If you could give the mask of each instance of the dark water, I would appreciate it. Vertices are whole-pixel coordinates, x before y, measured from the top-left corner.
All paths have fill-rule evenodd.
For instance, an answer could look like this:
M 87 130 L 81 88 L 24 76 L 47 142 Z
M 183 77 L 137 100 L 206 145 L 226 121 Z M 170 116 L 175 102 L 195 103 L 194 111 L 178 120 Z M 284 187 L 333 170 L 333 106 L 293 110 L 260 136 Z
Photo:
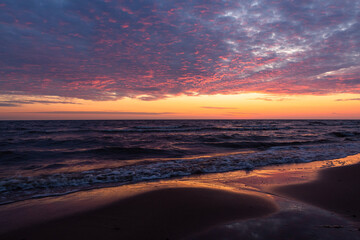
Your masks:
M 31 197 L 59 194 L 96 187 L 124 184 L 142 181 L 210 172 L 221 172 L 242 169 L 251 169 L 265 165 L 296 162 L 304 162 L 333 159 L 360 153 L 360 121 L 342 120 L 169 120 L 153 120 L 131 121 L 0 121 L 0 203 L 24 199 Z

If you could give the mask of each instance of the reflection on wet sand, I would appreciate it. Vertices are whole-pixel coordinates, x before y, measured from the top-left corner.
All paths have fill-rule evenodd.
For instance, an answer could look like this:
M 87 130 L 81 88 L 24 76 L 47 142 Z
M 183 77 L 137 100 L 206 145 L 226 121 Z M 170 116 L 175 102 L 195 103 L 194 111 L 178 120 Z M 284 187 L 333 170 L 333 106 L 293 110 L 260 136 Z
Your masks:
M 360 165 L 351 165 L 359 162 L 359 155 L 346 158 L 337 160 L 267 167 L 249 172 L 244 171 L 199 175 L 173 179 L 79 192 L 63 196 L 31 200 L 0 206 L 1 230 L 3 239 L 16 239 L 24 237 L 28 239 L 63 238 L 78 238 L 86 235 L 90 240 L 102 236 L 109 239 L 121 236 L 127 239 L 134 239 L 145 236 L 149 239 L 159 239 L 159 237 L 174 239 L 185 237 L 192 239 L 282 239 L 290 237 L 294 239 L 340 239 L 360 239 L 360 232 L 355 218 L 344 218 L 335 214 L 339 210 L 312 201 L 317 198 L 310 187 L 322 188 L 326 191 L 336 189 L 337 196 L 342 196 L 336 206 L 346 206 L 353 211 L 358 211 L 356 203 L 349 205 L 346 201 L 358 199 L 358 195 L 351 195 L 360 182 L 356 174 Z M 298 197 L 280 189 L 296 189 L 301 188 L 307 199 Z M 302 201 L 317 205 L 330 211 L 324 210 L 307 204 Z M 349 193 L 346 189 L 353 189 Z M 59 231 L 63 235 L 56 235 Z

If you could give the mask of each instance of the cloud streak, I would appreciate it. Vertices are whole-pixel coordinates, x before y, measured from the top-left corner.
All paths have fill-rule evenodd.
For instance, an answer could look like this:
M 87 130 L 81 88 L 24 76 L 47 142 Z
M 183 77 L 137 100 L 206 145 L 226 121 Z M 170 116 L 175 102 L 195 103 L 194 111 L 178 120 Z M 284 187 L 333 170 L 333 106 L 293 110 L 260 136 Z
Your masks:
M 242 92 L 259 92 L 273 94 L 305 94 L 360 93 L 360 39 L 360 0 L 267 1 L 263 0 L 225 1 L 181 1 L 147 0 L 141 1 L 59 0 L 4 0 L 0 7 L 0 94 L 16 91 L 26 95 L 47 95 L 94 100 L 112 100 L 128 97 L 149 101 L 176 95 L 231 94 Z M 1 102 L 3 106 L 17 103 Z
M 0 106 L 3 107 L 17 107 L 22 105 L 37 104 L 46 104 L 44 105 L 51 104 L 82 104 L 78 102 L 77 102 L 73 99 L 66 98 L 54 96 L 41 96 L 37 95 L 29 96 L 20 95 L 20 92 L 16 91 L 12 92 L 6 92 L 6 94 L 4 94 L 0 95 Z
M 334 101 L 360 101 L 360 98 L 352 98 L 350 99 L 337 99 Z
M 30 113 L 43 114 L 85 114 L 89 114 L 93 115 L 95 114 L 106 115 L 110 114 L 111 115 L 164 115 L 173 114 L 175 113 L 167 112 L 130 112 L 112 111 L 48 111 L 46 112 L 32 112 Z
M 38 103 L 43 104 L 79 104 L 77 103 L 76 103 L 68 101 L 58 101 L 40 100 L 16 100 L 12 101 L 0 101 L 0 106 L 5 107 L 11 107 L 20 106 L 26 104 L 34 104 Z

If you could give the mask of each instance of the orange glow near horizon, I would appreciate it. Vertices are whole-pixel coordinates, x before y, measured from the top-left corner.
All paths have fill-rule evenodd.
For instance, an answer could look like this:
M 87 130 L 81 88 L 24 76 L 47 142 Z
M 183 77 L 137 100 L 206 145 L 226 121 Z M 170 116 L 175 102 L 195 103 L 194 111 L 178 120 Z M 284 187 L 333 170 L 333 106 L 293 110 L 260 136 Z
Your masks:
M 125 98 L 115 101 L 96 101 L 78 100 L 70 99 L 73 104 L 57 103 L 43 103 L 23 104 L 19 106 L 8 107 L 0 107 L 0 120 L 43 120 L 88 119 L 360 119 L 360 101 L 357 94 L 341 94 L 320 96 L 308 95 L 272 95 L 256 93 L 245 93 L 247 94 L 227 95 L 178 96 L 152 101 L 146 101 L 130 98 Z

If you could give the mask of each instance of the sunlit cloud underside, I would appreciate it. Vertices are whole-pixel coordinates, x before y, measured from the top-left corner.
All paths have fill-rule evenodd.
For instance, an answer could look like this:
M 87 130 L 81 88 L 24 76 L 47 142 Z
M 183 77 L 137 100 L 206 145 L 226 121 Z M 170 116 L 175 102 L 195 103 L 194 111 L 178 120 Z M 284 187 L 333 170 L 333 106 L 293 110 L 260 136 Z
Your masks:
M 302 94 L 320 95 L 344 93 L 358 94 L 360 90 L 360 13 L 360 0 L 296 1 L 173 1 L 155 0 L 148 1 L 74 0 L 3 0 L 0 4 L 0 94 L 12 95 L 65 97 L 89 100 L 113 100 L 127 97 L 145 100 L 152 100 L 181 95 L 205 95 L 247 93 L 255 92 L 259 93 L 295 95 Z M 2 107 L 27 103 L 19 102 L 2 102 Z M 60 98 L 61 103 L 68 103 Z

